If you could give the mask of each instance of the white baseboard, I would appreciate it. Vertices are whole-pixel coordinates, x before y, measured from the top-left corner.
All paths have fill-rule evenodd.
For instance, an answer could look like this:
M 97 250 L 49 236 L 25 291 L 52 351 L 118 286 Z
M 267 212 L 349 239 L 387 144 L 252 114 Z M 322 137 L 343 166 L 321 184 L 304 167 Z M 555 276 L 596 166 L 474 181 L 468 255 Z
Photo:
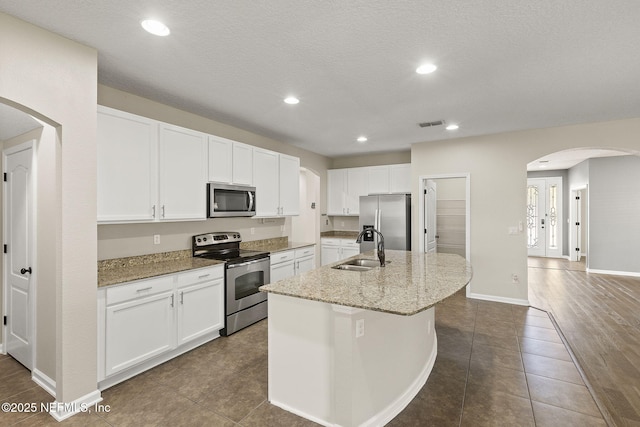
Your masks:
M 470 298 L 488 301 L 503 303 L 511 304 L 515 305 L 528 306 L 530 305 L 528 299 L 520 299 L 503 297 L 474 293 L 471 292 L 466 295 Z
M 99 390 L 96 390 L 71 402 L 61 402 L 55 401 L 50 404 L 50 415 L 59 422 L 64 420 L 80 412 L 86 412 L 93 409 L 94 405 L 98 404 L 103 399 Z
M 35 382 L 52 396 L 55 398 L 56 396 L 56 382 L 52 379 L 37 369 L 32 370 L 32 380 Z
M 587 273 L 603 274 L 612 275 L 624 276 L 635 277 L 640 277 L 640 272 L 636 272 L 616 271 L 609 270 L 591 269 L 586 269 Z

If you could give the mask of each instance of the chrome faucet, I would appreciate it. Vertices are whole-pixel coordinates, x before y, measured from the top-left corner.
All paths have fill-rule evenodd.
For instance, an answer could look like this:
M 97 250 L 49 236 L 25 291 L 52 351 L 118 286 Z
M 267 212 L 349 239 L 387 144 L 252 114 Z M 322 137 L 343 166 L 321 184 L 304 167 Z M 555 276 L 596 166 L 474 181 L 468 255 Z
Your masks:
M 371 232 L 375 232 L 379 237 L 377 248 L 378 253 L 377 253 L 381 268 L 385 266 L 384 240 L 382 233 L 372 227 L 368 228 L 362 230 L 358 236 L 357 235 L 356 243 L 362 243 L 362 237 L 366 234 Z

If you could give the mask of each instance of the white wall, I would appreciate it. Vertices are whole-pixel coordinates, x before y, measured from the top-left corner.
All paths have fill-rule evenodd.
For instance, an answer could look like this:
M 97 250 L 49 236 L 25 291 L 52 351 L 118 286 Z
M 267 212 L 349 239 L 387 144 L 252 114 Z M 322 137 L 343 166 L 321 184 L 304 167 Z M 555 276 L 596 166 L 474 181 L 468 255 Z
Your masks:
M 515 235 L 508 235 L 508 228 L 525 220 L 525 192 L 527 175 L 526 164 L 548 154 L 566 149 L 587 147 L 620 149 L 637 154 L 640 150 L 640 118 L 623 120 L 508 133 L 413 144 L 412 149 L 412 167 L 413 197 L 418 201 L 420 176 L 425 175 L 470 173 L 471 191 L 471 261 L 474 271 L 471 287 L 472 293 L 498 300 L 524 302 L 528 301 L 526 235 L 522 233 Z M 415 245 L 419 240 L 419 231 L 417 225 L 418 207 L 414 204 L 413 220 L 414 239 Z M 511 284 L 511 274 L 517 274 L 520 278 L 520 284 Z
M 55 236 L 55 275 L 49 279 L 55 283 L 55 298 L 49 300 L 50 307 L 55 305 L 55 340 L 55 349 L 49 349 L 50 358 L 55 354 L 56 401 L 69 402 L 93 392 L 97 391 L 96 334 L 96 194 L 95 159 L 97 51 L 4 14 L 0 13 L 0 55 L 2 62 L 0 69 L 0 101 L 29 113 L 55 127 L 59 151 L 56 155 L 56 173 L 57 187 L 49 214 L 53 225 L 49 231 Z

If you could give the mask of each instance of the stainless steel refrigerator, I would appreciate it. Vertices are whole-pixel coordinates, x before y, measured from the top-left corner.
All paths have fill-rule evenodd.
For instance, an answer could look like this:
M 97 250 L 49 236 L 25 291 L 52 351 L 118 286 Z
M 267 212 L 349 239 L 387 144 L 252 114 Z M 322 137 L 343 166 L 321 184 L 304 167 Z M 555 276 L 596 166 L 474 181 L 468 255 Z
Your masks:
M 359 231 L 373 227 L 384 236 L 385 249 L 406 250 L 411 250 L 411 194 L 389 194 L 387 195 L 372 195 L 360 197 Z M 375 233 L 367 233 L 363 237 L 360 247 L 360 253 L 372 250 L 376 248 L 378 238 Z

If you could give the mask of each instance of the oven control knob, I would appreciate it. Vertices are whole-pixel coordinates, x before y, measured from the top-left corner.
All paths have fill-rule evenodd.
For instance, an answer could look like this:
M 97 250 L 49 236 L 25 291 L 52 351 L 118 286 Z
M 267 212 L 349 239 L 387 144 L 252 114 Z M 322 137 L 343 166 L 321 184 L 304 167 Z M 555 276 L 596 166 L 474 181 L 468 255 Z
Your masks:
M 206 242 L 207 240 L 206 236 L 205 238 L 204 236 L 203 241 Z
M 197 238 L 197 242 L 200 243 L 202 241 L 201 238 Z

